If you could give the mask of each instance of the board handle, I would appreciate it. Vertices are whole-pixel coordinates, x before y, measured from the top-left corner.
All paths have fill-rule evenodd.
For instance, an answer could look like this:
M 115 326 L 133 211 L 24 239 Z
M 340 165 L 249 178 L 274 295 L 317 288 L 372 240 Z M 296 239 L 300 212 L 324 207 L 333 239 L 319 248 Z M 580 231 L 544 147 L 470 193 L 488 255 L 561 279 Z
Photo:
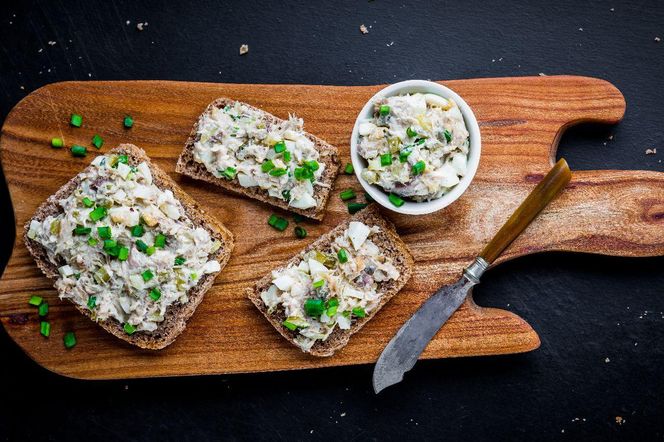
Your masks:
M 547 174 L 537 185 L 501 228 L 498 232 L 480 253 L 480 257 L 490 264 L 517 238 L 534 219 L 560 192 L 569 182 L 571 178 L 571 172 L 565 159 L 561 158 Z

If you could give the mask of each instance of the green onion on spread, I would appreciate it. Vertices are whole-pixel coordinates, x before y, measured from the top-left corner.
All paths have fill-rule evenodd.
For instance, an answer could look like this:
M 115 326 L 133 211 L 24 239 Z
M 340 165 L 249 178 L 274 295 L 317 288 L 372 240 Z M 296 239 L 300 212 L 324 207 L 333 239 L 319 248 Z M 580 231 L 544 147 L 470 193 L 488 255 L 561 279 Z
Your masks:
M 344 169 L 344 173 L 350 175 L 351 175 L 354 173 L 354 169 L 352 164 L 351 163 L 347 163 Z
M 274 149 L 276 153 L 281 153 L 285 151 L 286 147 L 285 143 L 283 141 L 279 141 L 274 145 Z
M 93 201 L 88 197 L 84 197 L 82 201 L 84 205 L 86 208 L 90 208 L 94 206 L 94 201 Z
M 401 207 L 404 203 L 404 200 L 402 199 L 398 196 L 392 193 L 390 193 L 388 197 L 389 201 L 395 206 L 397 207 Z
M 294 229 L 294 230 L 296 237 L 302 239 L 306 237 L 307 236 L 307 232 L 304 228 L 300 226 L 296 226 Z
M 131 335 L 136 332 L 136 327 L 128 323 L 125 323 L 123 326 L 123 330 L 124 330 L 126 334 Z
M 141 240 L 137 240 L 135 243 L 136 247 L 139 251 L 144 252 L 148 249 L 148 245 L 144 242 Z
M 104 140 L 97 134 L 95 134 L 92 139 L 92 145 L 98 149 L 99 149 L 103 146 L 104 142 Z
M 161 293 L 159 289 L 157 288 L 153 288 L 149 293 L 150 298 L 154 301 L 158 301 L 161 297 Z
M 112 235 L 111 228 L 110 226 L 104 226 L 102 227 L 98 227 L 97 230 L 98 236 L 102 239 L 111 239 Z
M 381 105 L 379 109 L 379 113 L 382 117 L 383 116 L 389 115 L 390 111 L 390 106 L 388 105 Z
M 283 325 L 288 329 L 292 331 L 294 331 L 297 329 L 297 325 L 296 325 L 292 323 L 287 320 L 286 320 L 281 324 Z
M 133 118 L 131 116 L 127 115 L 126 115 L 123 120 L 123 124 L 125 128 L 130 128 L 133 126 L 134 122 Z
M 416 131 L 411 128 L 413 127 L 408 127 L 406 131 L 407 136 L 410 137 L 416 137 L 418 135 Z
M 156 247 L 154 246 L 150 246 L 146 249 L 145 254 L 148 256 L 152 256 L 156 251 Z
M 347 208 L 348 206 L 348 211 L 350 214 L 354 214 L 361 210 L 365 208 L 369 204 L 364 203 L 350 202 L 352 203 L 348 203 Z
M 119 251 L 120 247 L 115 240 L 107 239 L 108 240 L 104 240 L 104 244 L 103 248 L 105 252 L 107 252 L 109 256 L 113 257 L 117 257 L 119 255 Z
M 285 201 L 290 201 L 291 196 L 290 191 L 291 190 L 286 190 L 282 191 L 282 196 Z
M 74 228 L 73 233 L 75 235 L 86 235 L 91 233 L 92 229 L 81 225 L 76 225 L 78 226 Z
M 380 160 L 381 166 L 387 166 L 392 164 L 392 157 L 390 153 L 388 153 L 380 155 Z
M 322 278 L 321 280 L 314 281 L 312 285 L 313 285 L 314 288 L 319 288 L 323 286 L 325 282 Z
M 185 263 L 186 261 L 186 259 L 185 258 L 181 256 L 177 256 L 174 261 L 174 265 L 179 266 Z
M 444 131 L 444 136 L 446 140 L 448 143 L 451 142 L 452 138 L 452 135 L 450 131 L 446 129 Z
M 131 228 L 131 233 L 133 237 L 142 237 L 144 233 L 144 229 L 143 225 L 139 224 L 132 227 Z
M 340 263 L 346 263 L 348 260 L 347 251 L 343 248 L 342 248 L 337 252 L 337 256 Z
M 107 216 L 107 210 L 105 207 L 99 206 L 94 209 L 94 210 L 90 212 L 89 216 L 91 220 L 96 222 L 101 220 Z
M 306 160 L 308 161 L 304 161 L 304 166 L 312 171 L 316 171 L 318 170 L 320 166 L 318 162 L 315 160 Z
M 286 162 L 290 162 L 291 160 L 291 153 L 287 150 L 283 152 L 283 160 Z
M 352 189 L 348 189 L 341 192 L 340 195 L 341 200 L 345 201 L 348 200 L 352 199 L 356 197 L 355 191 Z
M 336 313 L 338 308 L 339 302 L 337 298 L 332 298 L 327 301 L 326 306 L 327 308 L 326 313 L 328 317 L 333 317 Z
M 29 305 L 37 307 L 41 305 L 43 301 L 43 298 L 39 296 L 33 295 L 32 295 L 28 301 Z
M 118 260 L 122 261 L 126 261 L 128 259 L 129 249 L 126 247 L 123 246 L 119 248 L 118 253 Z
M 318 317 L 325 311 L 324 302 L 322 299 L 307 299 L 304 304 L 304 308 L 305 312 L 308 316 L 314 317 Z
M 277 168 L 270 170 L 269 174 L 272 176 L 276 176 L 276 177 L 285 175 L 287 174 L 287 170 L 284 168 Z
M 426 165 L 424 161 L 420 160 L 412 166 L 412 171 L 413 175 L 420 175 L 424 172 Z
M 128 156 L 123 154 L 124 155 L 119 155 L 112 160 L 111 163 L 112 168 L 117 168 L 119 163 L 128 164 Z
M 70 349 L 74 347 L 77 343 L 76 338 L 74 332 L 65 332 L 63 339 L 63 342 L 66 349 Z
M 90 310 L 94 309 L 96 306 L 96 300 L 97 300 L 96 296 L 89 296 L 88 300 L 87 305 Z
M 166 244 L 166 236 L 160 233 L 157 235 L 156 235 L 154 243 L 154 246 L 160 248 L 164 248 Z
M 147 282 L 151 280 L 154 276 L 154 275 L 151 270 L 147 269 L 149 270 L 145 270 L 141 275 L 144 281 Z
M 362 318 L 366 317 L 366 313 L 363 307 L 356 307 L 352 309 L 352 314 L 360 318 Z
M 83 146 L 77 145 L 73 145 L 70 150 L 71 150 L 72 155 L 76 157 L 85 157 L 87 154 L 87 148 Z
M 222 173 L 226 179 L 230 180 L 234 179 L 237 173 L 237 171 L 235 168 L 231 167 L 227 167 Z
M 275 166 L 272 160 L 267 160 L 261 164 L 261 168 L 262 172 L 266 173 L 272 170 Z
M 44 317 L 47 316 L 49 310 L 49 306 L 47 302 L 43 302 L 38 308 L 38 313 L 40 317 Z
M 71 114 L 70 122 L 71 126 L 77 127 L 81 127 L 82 123 L 82 116 L 78 114 Z
M 405 163 L 406 162 L 408 157 L 412 152 L 412 147 L 409 146 L 402 149 L 399 154 L 399 158 L 401 163 Z
M 98 243 L 97 239 L 90 237 L 87 242 L 89 246 L 94 246 Z
M 54 148 L 61 148 L 64 146 L 64 142 L 62 138 L 52 138 L 51 141 L 51 146 Z
M 40 331 L 41 335 L 45 337 L 49 337 L 50 336 L 50 332 L 51 326 L 50 328 L 50 323 L 45 321 L 41 321 L 40 324 Z
M 312 170 L 306 167 L 299 167 L 294 169 L 294 177 L 298 180 L 302 181 L 303 180 L 313 179 L 314 177 Z

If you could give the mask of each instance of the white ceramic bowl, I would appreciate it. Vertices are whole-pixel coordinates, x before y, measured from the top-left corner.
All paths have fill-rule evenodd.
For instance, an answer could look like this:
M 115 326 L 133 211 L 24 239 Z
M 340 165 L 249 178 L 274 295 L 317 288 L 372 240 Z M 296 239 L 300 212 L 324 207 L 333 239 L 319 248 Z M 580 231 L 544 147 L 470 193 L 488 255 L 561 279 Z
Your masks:
M 481 149 L 481 137 L 478 123 L 472 110 L 462 98 L 452 90 L 437 83 L 423 80 L 409 80 L 393 84 L 383 89 L 373 96 L 364 106 L 356 119 L 351 138 L 351 160 L 357 177 L 364 189 L 377 203 L 390 210 L 400 213 L 412 215 L 421 215 L 434 212 L 447 206 L 459 198 L 469 186 L 474 177 L 479 164 Z M 466 126 L 469 132 L 470 144 L 466 173 L 452 190 L 440 198 L 426 202 L 420 202 L 406 201 L 401 207 L 397 207 L 390 202 L 387 194 L 381 187 L 367 183 L 361 176 L 361 171 L 367 167 L 367 161 L 359 155 L 357 148 L 359 124 L 373 116 L 373 104 L 377 99 L 416 92 L 423 93 L 431 93 L 454 100 L 462 113 Z

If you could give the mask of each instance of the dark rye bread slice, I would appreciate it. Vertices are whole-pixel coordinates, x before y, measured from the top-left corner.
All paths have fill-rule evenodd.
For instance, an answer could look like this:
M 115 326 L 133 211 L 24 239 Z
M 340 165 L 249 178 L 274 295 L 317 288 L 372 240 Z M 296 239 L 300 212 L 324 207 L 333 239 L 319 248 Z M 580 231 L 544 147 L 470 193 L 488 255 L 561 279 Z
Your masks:
M 125 341 L 142 348 L 156 350 L 161 349 L 171 344 L 186 327 L 186 322 L 192 315 L 213 283 L 217 273 L 203 275 L 196 286 L 192 287 L 188 293 L 188 302 L 184 304 L 174 303 L 167 310 L 164 320 L 154 332 L 138 331 L 131 335 L 124 332 L 122 324 L 113 318 L 96 322 L 108 332 Z M 223 243 L 219 249 L 210 259 L 217 259 L 223 269 L 229 259 L 233 245 L 233 235 L 224 226 L 198 208 L 197 203 L 188 195 L 162 170 L 152 163 L 143 150 L 131 144 L 122 144 L 106 154 L 128 154 L 129 164 L 137 164 L 145 160 L 151 170 L 154 184 L 161 189 L 170 189 L 182 205 L 187 215 L 195 225 L 205 228 L 216 239 Z M 31 219 L 25 224 L 24 242 L 28 250 L 35 260 L 37 265 L 48 278 L 55 280 L 59 278 L 58 267 L 49 260 L 45 249 L 41 244 L 27 236 L 31 220 L 41 221 L 50 215 L 54 215 L 63 212 L 57 200 L 65 198 L 74 191 L 81 181 L 78 174 L 41 204 Z M 92 319 L 91 312 L 72 302 L 79 312 Z
M 314 197 L 318 206 L 307 209 L 301 209 L 290 207 L 287 201 L 269 196 L 267 191 L 258 187 L 245 188 L 239 185 L 237 179 L 229 180 L 216 177 L 206 169 L 205 165 L 195 161 L 193 153 L 194 144 L 199 138 L 197 133 L 200 120 L 206 115 L 211 113 L 214 108 L 222 108 L 228 105 L 232 105 L 237 101 L 227 98 L 218 98 L 210 104 L 200 116 L 194 125 L 190 135 L 185 144 L 184 149 L 179 158 L 176 167 L 176 172 L 214 184 L 228 190 L 262 201 L 272 205 L 313 219 L 322 220 L 324 216 L 324 210 L 338 172 L 340 163 L 337 149 L 323 140 L 311 134 L 305 132 L 306 136 L 313 142 L 320 155 L 319 162 L 324 163 L 326 167 L 321 177 L 320 181 L 328 185 L 327 187 L 321 186 L 314 186 Z M 249 108 L 261 113 L 269 124 L 278 124 L 285 121 L 269 113 L 248 104 L 240 102 Z
M 380 232 L 372 237 L 372 241 L 382 250 L 384 254 L 392 259 L 395 266 L 401 274 L 397 281 L 393 280 L 382 283 L 380 291 L 384 293 L 378 306 L 364 318 L 357 318 L 348 330 L 341 330 L 337 326 L 325 341 L 317 341 L 308 352 L 312 355 L 322 357 L 331 356 L 346 345 L 350 337 L 362 328 L 395 294 L 399 292 L 411 277 L 414 264 L 413 258 L 407 247 L 398 236 L 392 223 L 381 217 L 374 203 L 368 208 L 363 210 L 318 239 L 282 266 L 275 270 L 281 270 L 292 264 L 298 264 L 305 254 L 314 249 L 325 250 L 337 236 L 341 235 L 352 220 L 362 222 L 370 227 L 376 225 L 380 227 Z M 253 288 L 247 289 L 248 296 L 251 301 L 283 337 L 296 346 L 295 338 L 299 333 L 288 329 L 281 324 L 286 318 L 285 312 L 279 305 L 272 314 L 267 313 L 267 308 L 259 295 L 272 284 L 272 277 L 271 273 L 261 279 Z

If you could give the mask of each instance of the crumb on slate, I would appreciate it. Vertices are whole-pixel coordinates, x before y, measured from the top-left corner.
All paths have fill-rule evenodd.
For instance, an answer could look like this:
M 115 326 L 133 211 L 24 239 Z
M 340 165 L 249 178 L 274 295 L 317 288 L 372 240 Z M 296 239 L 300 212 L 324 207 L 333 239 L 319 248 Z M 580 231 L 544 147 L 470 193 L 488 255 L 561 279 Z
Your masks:
M 545 73 L 541 72 L 537 75 L 542 76 L 547 76 Z
M 646 155 L 653 155 L 657 153 L 656 147 L 651 149 L 646 149 L 645 152 Z
M 623 425 L 626 421 L 627 420 L 620 416 L 616 416 L 615 419 L 616 423 L 620 425 Z
M 249 51 L 249 46 L 246 44 L 242 44 L 239 49 L 239 54 L 242 55 L 247 54 Z
M 364 24 L 361 24 L 359 28 L 362 34 L 367 34 L 370 32 Z
M 136 27 L 138 31 L 142 31 L 148 26 L 148 22 L 140 22 L 138 23 L 137 23 Z
M 659 37 L 655 37 L 654 40 L 656 42 L 660 42 L 661 40 L 661 38 Z
M 610 361 L 610 360 L 607 356 L 605 359 L 605 363 L 609 363 Z
M 48 43 L 51 47 L 52 46 L 56 45 L 56 41 L 48 41 Z

